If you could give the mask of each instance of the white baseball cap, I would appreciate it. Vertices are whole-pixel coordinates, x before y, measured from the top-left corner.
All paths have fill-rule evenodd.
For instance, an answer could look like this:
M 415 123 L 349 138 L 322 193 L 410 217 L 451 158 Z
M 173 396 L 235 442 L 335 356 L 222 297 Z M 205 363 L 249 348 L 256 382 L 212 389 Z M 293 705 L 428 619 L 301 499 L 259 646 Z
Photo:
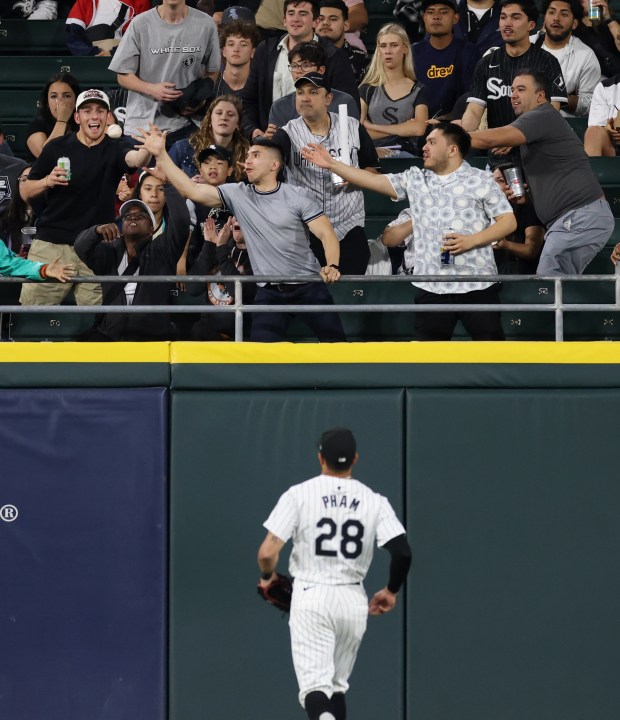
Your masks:
M 76 111 L 84 104 L 91 102 L 95 102 L 105 106 L 109 111 L 110 107 L 110 101 L 108 95 L 102 91 L 97 89 L 90 89 L 80 93 L 77 98 L 76 105 Z

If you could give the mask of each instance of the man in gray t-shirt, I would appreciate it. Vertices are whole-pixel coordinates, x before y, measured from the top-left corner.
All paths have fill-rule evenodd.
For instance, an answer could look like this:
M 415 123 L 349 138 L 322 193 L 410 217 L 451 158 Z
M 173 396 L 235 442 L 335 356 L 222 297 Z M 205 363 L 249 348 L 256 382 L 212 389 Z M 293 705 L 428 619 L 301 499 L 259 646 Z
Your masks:
M 183 196 L 209 207 L 224 207 L 234 215 L 244 235 L 254 275 L 300 278 L 321 276 L 325 283 L 336 282 L 340 277 L 339 265 L 340 247 L 332 226 L 317 202 L 304 189 L 282 183 L 279 179 L 291 148 L 273 139 L 256 138 L 249 150 L 245 164 L 246 175 L 251 184 L 231 183 L 216 187 L 192 182 L 182 170 L 176 167 L 167 153 L 161 131 L 152 125 L 147 135 L 141 136 L 142 147 L 148 148 L 169 180 Z M 332 305 L 334 301 L 323 283 L 298 281 L 258 283 L 255 305 Z M 290 311 L 268 313 L 253 313 L 250 340 L 261 342 L 271 342 L 285 340 L 287 327 L 297 314 Z M 339 316 L 335 312 L 299 313 L 298 318 L 306 323 L 321 341 L 345 341 L 345 336 Z M 320 266 L 310 248 L 308 231 L 312 232 L 322 243 L 326 260 L 324 268 Z
M 183 89 L 195 80 L 208 76 L 215 80 L 219 71 L 221 59 L 216 25 L 207 14 L 186 5 L 184 0 L 172 3 L 164 0 L 162 4 L 135 17 L 122 39 L 108 68 L 117 73 L 117 80 L 122 87 L 129 90 L 126 113 L 125 131 L 127 135 L 135 134 L 139 128 L 146 128 L 151 122 L 168 131 L 168 145 L 177 139 L 188 136 L 194 125 L 187 116 L 164 117 L 161 112 L 161 104 L 173 102 L 181 97 Z
M 604 197 L 604 193 L 593 172 L 581 142 L 558 112 L 549 103 L 549 80 L 543 73 L 524 71 L 515 77 L 512 87 L 512 104 L 517 118 L 511 125 L 471 133 L 472 147 L 484 149 L 506 146 L 520 147 L 522 163 L 536 213 L 546 228 L 545 241 L 536 274 L 547 276 L 582 274 L 588 264 L 609 239 L 614 227 L 613 215 Z

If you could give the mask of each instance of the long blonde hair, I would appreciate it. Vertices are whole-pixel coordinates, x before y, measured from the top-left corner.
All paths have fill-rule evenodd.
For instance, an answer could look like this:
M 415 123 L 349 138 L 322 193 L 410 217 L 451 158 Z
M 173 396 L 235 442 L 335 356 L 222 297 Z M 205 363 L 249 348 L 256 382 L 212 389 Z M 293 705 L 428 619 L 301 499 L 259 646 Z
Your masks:
M 398 36 L 407 50 L 406 54 L 403 59 L 403 65 L 402 70 L 404 75 L 415 82 L 416 80 L 413 63 L 413 58 L 410 41 L 405 29 L 399 23 L 388 23 L 378 31 L 375 51 L 371 62 L 367 72 L 363 79 L 361 84 L 376 86 L 385 85 L 388 79 L 380 55 L 379 44 L 382 37 L 388 34 L 393 34 Z
M 189 142 L 194 151 L 194 164 L 199 168 L 198 156 L 202 150 L 215 143 L 211 122 L 213 112 L 220 103 L 227 102 L 234 106 L 238 114 L 238 127 L 233 131 L 231 149 L 234 179 L 238 181 L 242 180 L 244 172 L 239 164 L 245 162 L 250 142 L 241 134 L 241 125 L 242 105 L 238 96 L 230 94 L 225 94 L 214 99 L 208 109 L 198 130 L 190 137 Z

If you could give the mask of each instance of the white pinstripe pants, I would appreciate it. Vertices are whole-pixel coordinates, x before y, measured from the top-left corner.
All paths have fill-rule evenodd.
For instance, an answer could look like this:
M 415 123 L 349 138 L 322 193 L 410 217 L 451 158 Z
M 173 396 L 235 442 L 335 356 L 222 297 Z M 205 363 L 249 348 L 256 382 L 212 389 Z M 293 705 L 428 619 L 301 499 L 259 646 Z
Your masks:
M 293 591 L 289 624 L 290 628 L 292 657 L 299 688 L 299 700 L 303 708 L 306 695 L 313 691 L 322 691 L 330 698 L 334 692 L 346 692 L 349 686 L 348 681 L 354 665 L 359 647 L 366 629 L 368 614 L 368 601 L 362 585 L 342 585 L 338 586 L 322 585 L 296 580 Z

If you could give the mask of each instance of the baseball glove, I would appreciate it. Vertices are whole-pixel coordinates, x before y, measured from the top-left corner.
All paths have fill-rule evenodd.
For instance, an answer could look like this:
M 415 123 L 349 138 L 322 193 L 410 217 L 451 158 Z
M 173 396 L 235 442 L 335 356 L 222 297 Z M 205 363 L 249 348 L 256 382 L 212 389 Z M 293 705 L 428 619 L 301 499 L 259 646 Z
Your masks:
M 277 573 L 277 577 L 271 581 L 268 586 L 264 587 L 259 583 L 257 587 L 258 595 L 263 599 L 278 609 L 286 613 L 290 611 L 291 600 L 293 589 L 293 585 L 292 580 L 289 576 Z

